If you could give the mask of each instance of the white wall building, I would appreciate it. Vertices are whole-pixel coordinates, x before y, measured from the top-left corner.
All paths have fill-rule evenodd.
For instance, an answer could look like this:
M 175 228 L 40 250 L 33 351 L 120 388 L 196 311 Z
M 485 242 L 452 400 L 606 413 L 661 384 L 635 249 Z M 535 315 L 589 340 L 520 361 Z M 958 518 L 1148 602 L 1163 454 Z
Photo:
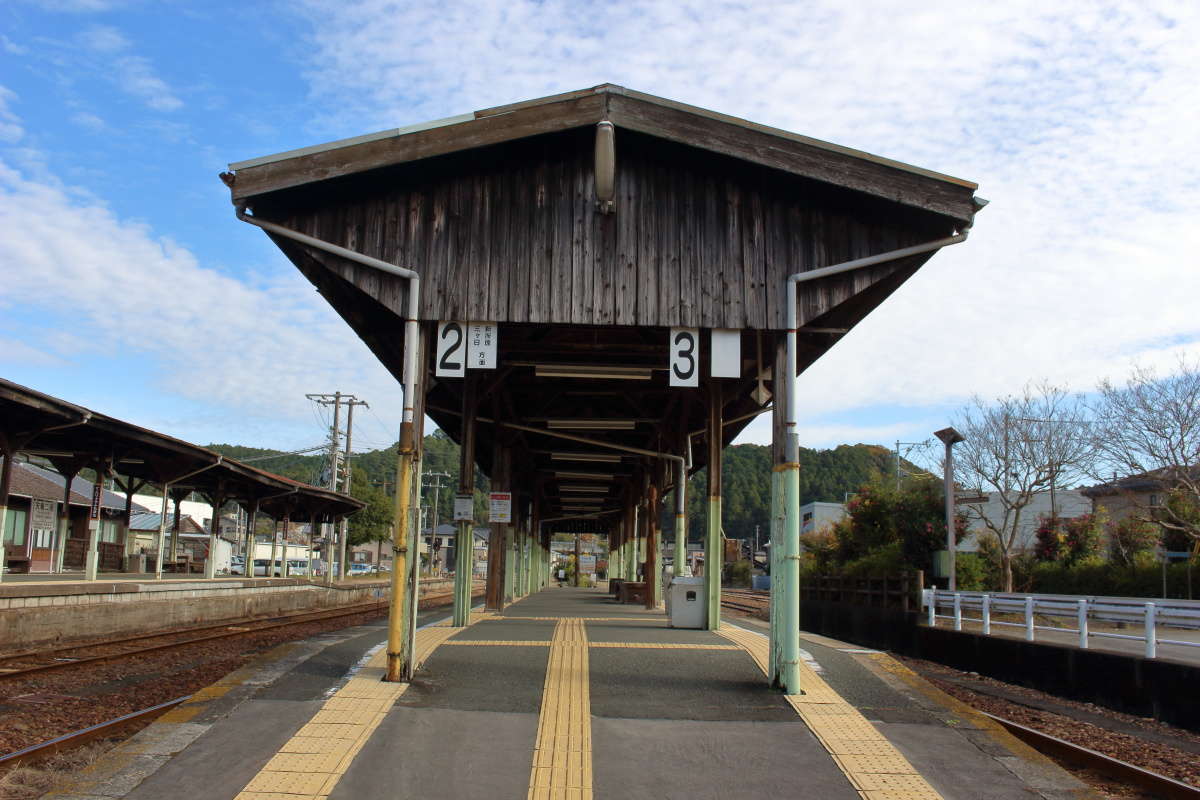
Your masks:
M 838 522 L 847 515 L 845 504 L 825 502 L 812 502 L 801 506 L 801 534 L 818 531 L 827 526 Z
M 978 535 L 989 530 L 980 516 L 986 517 L 999 527 L 1003 521 L 1004 513 L 1000 493 L 993 492 L 977 495 L 988 499 L 984 503 L 960 505 L 959 508 L 966 510 L 971 535 L 959 543 L 958 549 L 962 551 L 974 551 L 978 549 Z M 1051 492 L 1045 491 L 1034 495 L 1030 503 L 1021 510 L 1019 525 L 1013 548 L 1014 552 L 1031 551 L 1036 544 L 1036 532 L 1042 517 L 1051 516 Z M 1056 489 L 1054 493 L 1054 508 L 1059 518 L 1073 518 L 1092 513 L 1092 501 L 1079 490 Z M 975 495 L 968 490 L 958 490 L 960 496 Z

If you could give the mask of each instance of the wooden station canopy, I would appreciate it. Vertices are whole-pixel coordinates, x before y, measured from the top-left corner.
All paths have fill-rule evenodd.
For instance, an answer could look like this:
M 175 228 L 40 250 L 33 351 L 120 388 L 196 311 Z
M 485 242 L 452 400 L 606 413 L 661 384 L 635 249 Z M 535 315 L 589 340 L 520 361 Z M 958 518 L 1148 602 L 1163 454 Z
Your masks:
M 604 530 L 649 480 L 664 489 L 672 476 L 659 460 L 541 434 L 548 430 L 658 452 L 691 455 L 691 469 L 703 467 L 787 386 L 772 379 L 781 373 L 788 275 L 960 234 L 980 207 L 974 183 L 612 85 L 601 86 L 237 163 L 223 176 L 235 205 L 264 220 L 421 274 L 422 387 L 417 405 L 456 441 L 468 444 L 485 472 L 505 474 L 514 492 L 538 504 L 541 519 L 601 513 L 573 528 Z M 400 381 L 408 281 L 273 233 L 273 240 Z M 800 285 L 798 301 L 799 371 L 813 363 L 932 256 L 932 251 Z M 705 429 L 722 431 L 706 443 Z
M 295 522 L 318 521 L 351 513 L 365 505 L 360 501 L 339 493 L 291 480 L 221 456 L 216 452 L 125 422 L 0 378 L 0 452 L 10 458 L 17 453 L 46 458 L 65 476 L 74 476 L 83 468 L 130 478 L 130 495 L 137 484 L 171 485 L 172 492 L 198 492 L 215 500 L 240 502 L 249 510 L 257 501 L 261 512 L 278 519 L 286 515 Z

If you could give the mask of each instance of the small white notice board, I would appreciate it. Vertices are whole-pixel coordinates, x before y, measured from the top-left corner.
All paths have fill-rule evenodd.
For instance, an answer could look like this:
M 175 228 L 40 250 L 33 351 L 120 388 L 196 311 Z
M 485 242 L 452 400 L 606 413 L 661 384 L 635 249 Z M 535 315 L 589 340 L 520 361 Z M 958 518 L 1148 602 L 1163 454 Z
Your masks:
M 454 521 L 473 521 L 474 509 L 473 496 L 469 495 L 456 495 L 454 502 Z
M 500 523 L 511 523 L 512 519 L 511 511 L 512 497 L 511 493 L 507 492 L 492 492 L 489 496 L 489 522 Z

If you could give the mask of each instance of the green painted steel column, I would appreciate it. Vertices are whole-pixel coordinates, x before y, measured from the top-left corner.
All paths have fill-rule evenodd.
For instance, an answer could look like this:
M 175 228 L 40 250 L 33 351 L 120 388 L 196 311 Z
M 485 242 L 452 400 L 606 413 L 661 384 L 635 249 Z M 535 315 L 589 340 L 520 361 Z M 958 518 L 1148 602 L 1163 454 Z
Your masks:
M 674 545 L 675 549 L 673 575 L 678 576 L 686 576 L 691 574 L 687 559 L 686 534 L 686 514 L 676 513 L 675 518 Z
M 722 530 L 722 467 L 721 460 L 723 445 L 723 391 L 719 381 L 713 380 L 709 382 L 706 422 L 707 456 L 706 462 L 708 509 L 705 545 L 705 583 L 707 607 L 707 630 L 719 630 L 720 624 L 722 567 L 723 563 Z
M 789 463 L 782 466 L 781 477 L 784 508 L 782 552 L 779 565 L 781 586 L 784 590 L 780 595 L 781 607 L 778 621 L 781 647 L 777 675 L 777 685 L 787 694 L 800 694 L 799 667 L 799 542 L 800 534 L 799 463 Z
M 775 685 L 780 657 L 780 644 L 778 636 L 779 624 L 778 618 L 782 605 L 780 601 L 780 567 L 782 547 L 777 545 L 783 541 L 783 498 L 781 472 L 773 469 L 771 473 L 770 519 L 769 534 L 769 556 L 771 587 L 770 592 L 769 619 L 770 624 L 769 637 L 769 684 Z
M 796 424 L 795 370 L 794 349 L 795 331 L 789 331 L 786 344 L 777 342 L 773 377 L 773 470 L 779 476 L 780 519 L 772 549 L 775 571 L 772 576 L 772 593 L 777 608 L 772 616 L 771 645 L 776 655 L 775 673 L 772 685 L 788 694 L 802 694 L 799 678 L 800 645 L 799 636 L 799 571 L 800 541 L 799 440 Z
M 473 544 L 472 540 L 471 521 L 459 521 L 455 547 L 455 570 L 453 623 L 454 627 L 462 627 L 468 624 L 470 611 Z
M 708 513 L 705 546 L 705 563 L 704 568 L 707 610 L 707 630 L 718 630 L 720 626 L 720 603 L 722 558 L 721 537 L 721 524 L 722 504 L 720 496 L 710 497 L 708 499 Z
M 515 573 L 515 539 L 512 525 L 504 525 L 502 529 L 503 535 L 505 567 L 504 576 L 504 600 L 505 604 L 511 603 L 514 599 Z

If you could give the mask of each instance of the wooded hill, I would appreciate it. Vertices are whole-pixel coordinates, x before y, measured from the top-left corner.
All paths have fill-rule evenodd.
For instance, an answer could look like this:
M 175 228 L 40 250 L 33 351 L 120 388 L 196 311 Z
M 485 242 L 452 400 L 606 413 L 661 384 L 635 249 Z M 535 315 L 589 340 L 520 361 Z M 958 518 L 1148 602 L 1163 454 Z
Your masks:
M 801 502 L 844 502 L 846 494 L 856 491 L 864 484 L 895 473 L 895 452 L 880 445 L 855 444 L 824 450 L 800 448 Z M 726 535 L 732 538 L 753 538 L 756 524 L 764 542 L 769 532 L 771 459 L 768 445 L 743 444 L 726 448 L 721 459 L 724 481 L 723 516 Z M 438 520 L 450 521 L 458 476 L 459 447 L 439 430 L 425 437 L 424 469 L 426 485 L 438 481 L 431 473 L 447 473 L 440 480 Z M 211 444 L 209 449 L 239 460 L 255 459 L 250 463 L 268 471 L 310 483 L 318 482 L 327 460 L 327 455 L 280 455 L 276 458 L 258 460 L 260 456 L 277 455 L 278 451 L 224 444 Z M 365 475 L 371 489 L 394 492 L 396 464 L 395 447 L 354 454 L 353 460 L 356 476 Z M 703 536 L 707 503 L 705 470 L 699 470 L 688 482 L 689 539 L 698 540 Z M 477 468 L 474 482 L 478 519 L 483 519 L 483 498 L 488 489 L 488 479 Z M 673 500 L 669 493 L 664 499 L 663 530 L 671 531 Z M 433 504 L 434 490 L 427 488 L 423 504 Z M 922 471 L 905 460 L 902 464 L 907 473 Z M 360 498 L 367 488 L 355 485 L 352 492 Z

